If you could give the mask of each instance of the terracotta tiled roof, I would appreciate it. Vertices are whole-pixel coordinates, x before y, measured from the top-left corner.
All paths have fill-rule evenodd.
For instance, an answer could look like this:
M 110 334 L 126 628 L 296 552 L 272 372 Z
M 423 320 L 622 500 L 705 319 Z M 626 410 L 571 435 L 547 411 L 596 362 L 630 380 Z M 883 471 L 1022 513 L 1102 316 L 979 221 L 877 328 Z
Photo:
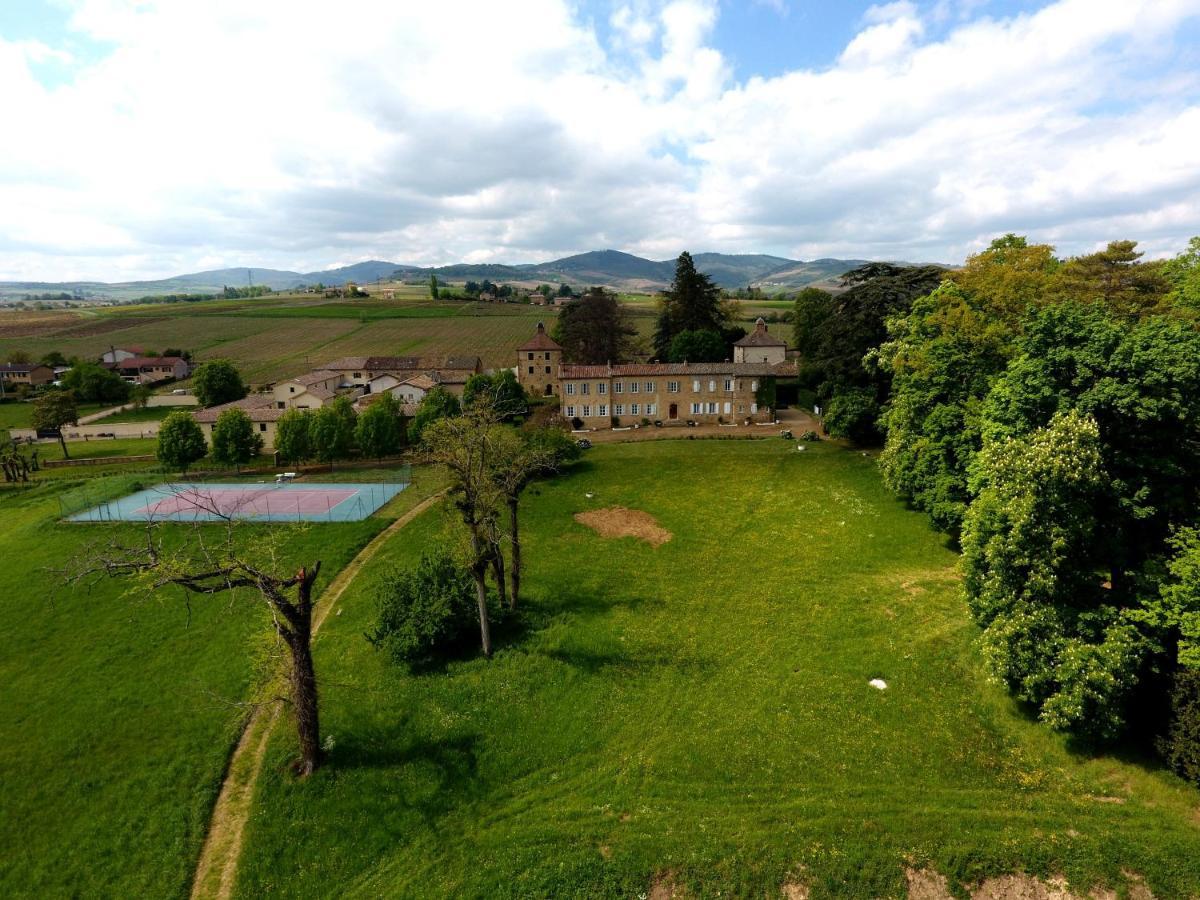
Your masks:
M 400 384 L 407 384 L 423 390 L 430 390 L 438 383 L 429 374 L 421 373 L 401 381 Z
M 630 376 L 676 376 L 685 377 L 694 375 L 777 376 L 783 377 L 796 374 L 795 364 L 743 363 L 724 362 L 720 363 L 629 364 L 621 365 L 561 365 L 558 369 L 558 377 L 564 379 L 599 378 Z
M 245 398 L 194 412 L 193 416 L 198 423 L 214 423 L 220 414 L 229 409 L 242 409 L 253 422 L 270 422 L 277 421 L 287 410 L 278 408 L 271 394 L 254 394 Z
M 185 361 L 180 357 L 132 357 L 117 361 L 117 365 L 123 368 L 146 367 L 173 367 L 179 363 Z
M 284 383 L 295 383 L 303 385 L 307 387 L 342 378 L 342 373 L 328 370 L 316 370 L 309 373 L 291 379 L 287 379 Z
M 736 342 L 735 346 L 749 347 L 756 346 L 781 346 L 786 347 L 786 341 L 780 339 L 769 334 L 765 321 L 761 317 L 756 320 L 755 330 Z
M 452 356 L 447 358 L 436 368 L 447 369 L 463 369 L 473 371 L 481 367 L 481 361 L 479 356 Z
M 538 350 L 557 350 L 561 351 L 563 348 L 546 333 L 544 324 L 539 321 L 535 335 L 529 341 L 517 348 L 518 352 Z

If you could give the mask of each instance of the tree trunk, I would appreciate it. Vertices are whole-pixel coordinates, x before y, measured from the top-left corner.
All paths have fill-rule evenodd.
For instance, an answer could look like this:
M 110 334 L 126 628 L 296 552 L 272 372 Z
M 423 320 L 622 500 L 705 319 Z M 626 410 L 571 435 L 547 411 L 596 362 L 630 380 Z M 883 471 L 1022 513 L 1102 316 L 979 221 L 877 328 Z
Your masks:
M 489 618 L 487 609 L 486 586 L 486 568 L 482 565 L 478 565 L 472 568 L 472 574 L 475 582 L 481 633 L 481 643 L 484 656 L 489 659 L 492 654 L 492 650 Z
M 320 764 L 321 754 L 317 682 L 311 648 L 312 590 L 320 569 L 319 561 L 310 569 L 300 569 L 297 578 L 297 602 L 294 608 L 294 616 L 289 616 L 290 632 L 286 639 L 292 654 L 291 687 L 301 757 L 295 771 L 302 777 L 312 774 Z
M 490 658 L 492 652 L 489 617 L 487 607 L 487 595 L 486 580 L 488 560 L 486 555 L 483 537 L 473 525 L 471 531 L 471 536 L 473 559 L 470 569 L 476 587 L 477 601 L 481 632 L 481 645 L 485 657 Z
M 511 550 L 510 569 L 510 576 L 511 588 L 509 596 L 509 606 L 510 610 L 516 610 L 519 602 L 519 592 L 521 572 L 521 550 L 518 515 L 519 497 L 510 497 L 508 501 L 510 521 L 510 546 Z
M 498 542 L 492 544 L 491 563 L 493 578 L 497 586 L 500 603 L 504 606 L 508 604 L 505 571 L 505 564 L 502 550 Z
M 307 631 L 303 634 L 297 634 L 290 646 L 292 653 L 291 687 L 301 756 L 296 769 L 298 775 L 305 776 L 312 774 L 319 765 L 321 751 L 317 684 L 311 649 L 310 636 Z
M 70 459 L 65 440 L 65 436 L 60 425 L 59 431 L 60 443 L 62 450 L 64 459 Z

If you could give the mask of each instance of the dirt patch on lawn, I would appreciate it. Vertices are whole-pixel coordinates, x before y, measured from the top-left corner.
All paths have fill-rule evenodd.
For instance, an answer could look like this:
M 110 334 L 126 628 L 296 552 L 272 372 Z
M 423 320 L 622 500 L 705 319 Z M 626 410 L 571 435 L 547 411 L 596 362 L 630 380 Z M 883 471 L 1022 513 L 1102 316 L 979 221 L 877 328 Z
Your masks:
M 643 511 L 619 507 L 610 508 L 578 513 L 574 517 L 576 521 L 605 537 L 634 537 L 645 541 L 657 548 L 672 538 L 672 533 L 661 527 L 653 516 Z
M 1096 888 L 1084 896 L 1070 892 L 1066 879 L 1060 876 L 1053 876 L 1046 880 L 1023 874 L 1011 874 L 987 879 L 970 890 L 971 900 L 1116 900 L 1116 892 L 1105 888 Z M 953 900 L 954 896 L 945 877 L 934 870 L 907 868 L 905 872 L 908 888 L 908 900 Z M 1131 896 L 1140 900 L 1153 900 L 1153 896 L 1139 876 L 1127 872 Z
M 677 876 L 673 870 L 668 870 L 658 873 L 653 877 L 648 894 L 648 900 L 675 900 L 686 897 L 686 892 L 677 882 Z

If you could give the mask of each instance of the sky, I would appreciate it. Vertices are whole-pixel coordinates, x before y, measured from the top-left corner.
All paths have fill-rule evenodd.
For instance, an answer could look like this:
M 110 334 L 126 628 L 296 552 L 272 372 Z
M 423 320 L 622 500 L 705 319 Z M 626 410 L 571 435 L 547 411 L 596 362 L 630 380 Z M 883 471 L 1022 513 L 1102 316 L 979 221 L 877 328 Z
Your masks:
M 235 266 L 311 271 L 373 258 L 423 266 L 459 262 L 532 262 L 608 247 L 661 260 L 692 252 L 767 253 L 799 259 L 835 256 L 956 263 L 1010 230 L 1078 255 L 1117 239 L 1136 239 L 1149 258 L 1174 255 L 1200 230 L 1200 0 L 905 0 L 876 4 L 839 0 L 437 0 L 204 0 L 5 0 L 0 15 L 0 280 L 124 280 Z

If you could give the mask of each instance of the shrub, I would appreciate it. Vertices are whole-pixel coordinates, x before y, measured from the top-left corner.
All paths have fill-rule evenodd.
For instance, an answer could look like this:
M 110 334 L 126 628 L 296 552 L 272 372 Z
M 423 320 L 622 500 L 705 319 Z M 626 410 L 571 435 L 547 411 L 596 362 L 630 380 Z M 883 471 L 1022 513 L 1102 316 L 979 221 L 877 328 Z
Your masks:
M 1168 731 L 1158 742 L 1158 753 L 1178 774 L 1192 782 L 1200 784 L 1200 669 L 1182 668 L 1176 672 L 1171 693 L 1171 719 Z
M 825 426 L 830 435 L 836 437 L 847 438 L 858 443 L 873 443 L 880 437 L 875 423 L 879 412 L 873 391 L 868 389 L 850 388 L 838 393 L 829 401 L 825 417 Z
M 414 569 L 395 568 L 383 576 L 376 590 L 377 617 L 373 630 L 365 636 L 373 646 L 388 653 L 394 663 L 403 664 L 426 661 L 478 639 L 479 620 L 474 583 L 468 571 L 459 565 L 444 550 L 424 554 Z

